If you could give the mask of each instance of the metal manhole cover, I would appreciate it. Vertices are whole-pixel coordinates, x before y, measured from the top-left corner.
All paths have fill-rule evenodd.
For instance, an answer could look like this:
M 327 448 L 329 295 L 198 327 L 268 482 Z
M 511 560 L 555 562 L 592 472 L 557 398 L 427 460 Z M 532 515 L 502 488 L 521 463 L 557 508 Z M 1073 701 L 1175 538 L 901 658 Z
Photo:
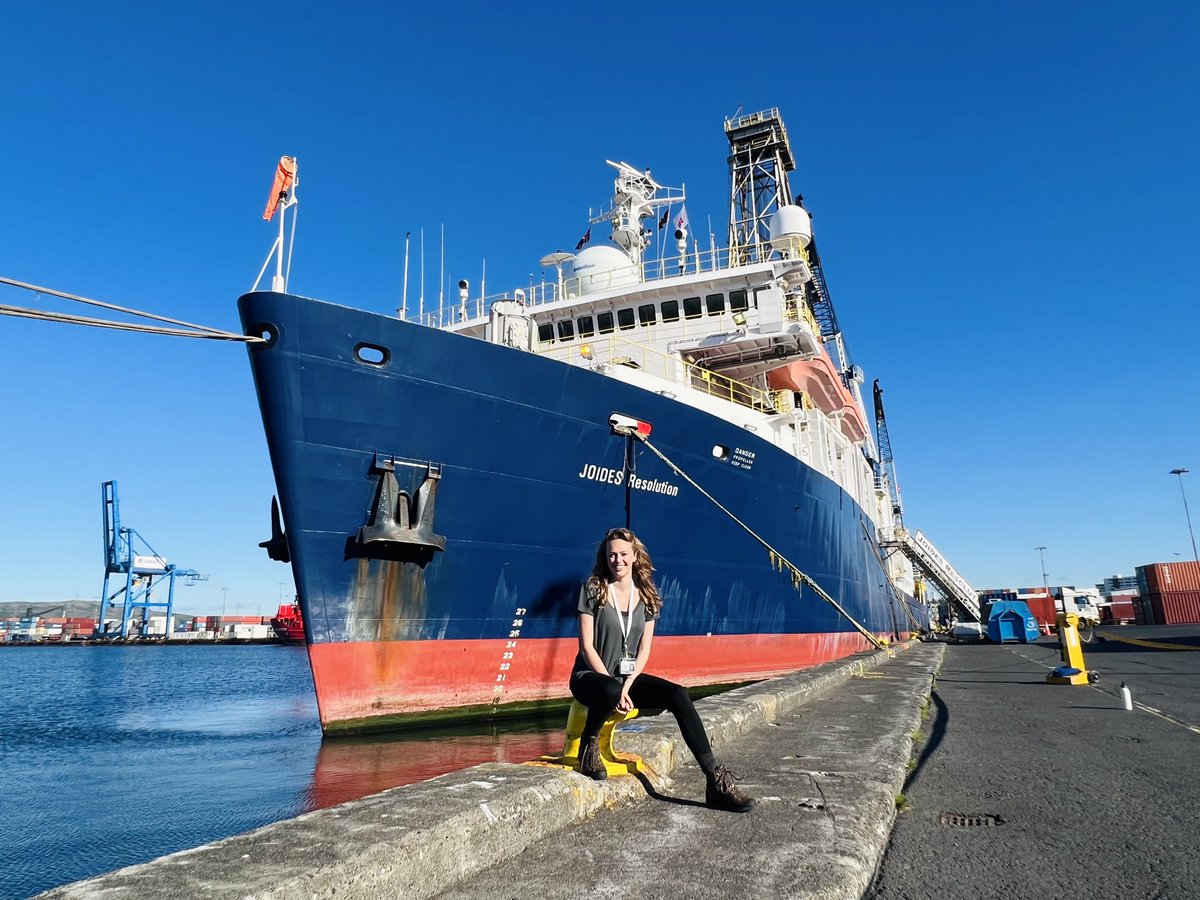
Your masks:
M 942 812 L 939 816 L 939 824 L 955 827 L 992 827 L 1004 824 L 1004 819 L 1000 815 L 986 814 L 969 815 L 950 812 Z

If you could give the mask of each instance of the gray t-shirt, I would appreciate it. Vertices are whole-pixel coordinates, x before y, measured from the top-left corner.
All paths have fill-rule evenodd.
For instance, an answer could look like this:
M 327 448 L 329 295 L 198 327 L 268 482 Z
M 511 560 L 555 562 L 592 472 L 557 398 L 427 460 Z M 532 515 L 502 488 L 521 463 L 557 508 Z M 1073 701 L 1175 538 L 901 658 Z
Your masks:
M 577 608 L 578 613 L 588 613 L 594 617 L 593 636 L 593 645 L 609 673 L 615 677 L 620 659 L 625 655 L 636 657 L 645 629 L 645 622 L 655 620 L 658 616 L 647 616 L 645 606 L 639 595 L 630 615 L 618 613 L 612 596 L 603 607 L 599 607 L 599 597 L 589 593 L 586 582 L 580 592 Z M 579 673 L 592 671 L 582 651 L 577 656 L 571 677 Z M 621 621 L 623 617 L 629 624 L 628 638 L 624 637 Z

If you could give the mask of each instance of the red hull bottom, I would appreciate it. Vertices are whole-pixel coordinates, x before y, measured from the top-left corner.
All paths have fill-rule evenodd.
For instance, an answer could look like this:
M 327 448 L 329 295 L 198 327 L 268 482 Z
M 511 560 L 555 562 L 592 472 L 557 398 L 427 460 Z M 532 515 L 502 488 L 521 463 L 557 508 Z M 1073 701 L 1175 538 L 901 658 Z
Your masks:
M 579 646 L 576 639 L 496 640 L 345 643 L 313 644 L 308 647 L 322 726 L 327 731 L 353 731 L 377 729 L 417 721 L 441 721 L 464 717 L 490 709 L 515 711 L 568 697 L 567 681 Z M 648 672 L 690 686 L 755 680 L 782 675 L 869 649 L 868 641 L 855 631 L 817 634 L 771 634 L 728 636 L 657 636 Z

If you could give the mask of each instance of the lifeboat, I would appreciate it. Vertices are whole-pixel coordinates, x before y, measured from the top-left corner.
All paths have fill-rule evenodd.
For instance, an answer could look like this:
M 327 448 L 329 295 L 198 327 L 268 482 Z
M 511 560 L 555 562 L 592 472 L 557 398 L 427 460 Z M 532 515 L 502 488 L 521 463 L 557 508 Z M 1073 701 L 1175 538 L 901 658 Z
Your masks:
M 808 360 L 793 362 L 770 371 L 767 376 L 770 387 L 777 390 L 784 389 L 803 392 L 817 408 L 836 420 L 842 433 L 854 443 L 866 439 L 867 429 L 862 414 L 851 392 L 847 390 L 827 354 L 823 353 L 816 357 Z

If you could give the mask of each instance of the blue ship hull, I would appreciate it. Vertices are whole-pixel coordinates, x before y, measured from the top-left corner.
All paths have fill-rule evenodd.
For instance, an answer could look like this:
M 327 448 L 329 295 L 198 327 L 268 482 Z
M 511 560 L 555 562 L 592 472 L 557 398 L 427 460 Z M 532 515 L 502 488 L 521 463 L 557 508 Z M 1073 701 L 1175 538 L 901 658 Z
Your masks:
M 628 522 L 651 550 L 664 603 L 654 670 L 687 683 L 726 682 L 778 674 L 867 648 L 851 623 L 810 590 L 798 591 L 749 535 L 645 448 L 635 444 L 634 476 L 625 475 L 626 439 L 612 434 L 607 420 L 615 410 L 652 423 L 654 444 L 877 635 L 903 636 L 916 609 L 892 589 L 880 560 L 873 523 L 839 485 L 750 431 L 680 402 L 588 370 L 436 329 L 295 296 L 260 291 L 239 299 L 244 331 L 272 338 L 249 349 L 325 728 L 352 730 L 485 708 L 519 707 L 563 696 L 576 647 L 575 601 L 604 530 Z M 412 496 L 437 471 L 431 531 L 445 543 L 365 553 L 360 530 L 372 523 L 389 466 L 400 489 Z M 364 344 L 377 349 L 378 362 L 362 361 L 355 350 Z M 714 459 L 715 444 L 738 450 L 729 460 Z

